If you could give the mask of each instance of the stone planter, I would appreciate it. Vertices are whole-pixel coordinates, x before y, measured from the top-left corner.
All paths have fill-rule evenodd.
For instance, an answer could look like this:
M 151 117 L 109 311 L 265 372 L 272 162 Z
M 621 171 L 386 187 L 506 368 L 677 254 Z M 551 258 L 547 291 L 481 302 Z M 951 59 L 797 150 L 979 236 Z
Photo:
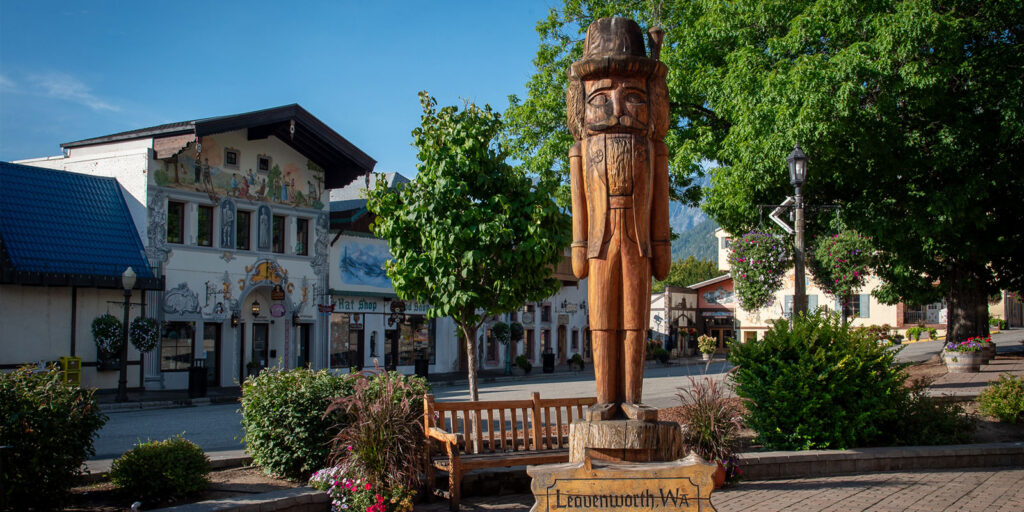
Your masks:
M 702 360 L 707 361 L 711 360 L 712 356 L 712 354 L 710 353 L 702 353 Z
M 979 372 L 982 361 L 982 352 L 951 352 L 943 351 L 942 356 L 943 360 L 947 367 L 948 373 L 970 373 Z
M 996 345 L 993 343 L 983 343 L 981 352 L 983 361 L 982 360 L 982 364 L 986 364 L 994 358 L 996 354 Z

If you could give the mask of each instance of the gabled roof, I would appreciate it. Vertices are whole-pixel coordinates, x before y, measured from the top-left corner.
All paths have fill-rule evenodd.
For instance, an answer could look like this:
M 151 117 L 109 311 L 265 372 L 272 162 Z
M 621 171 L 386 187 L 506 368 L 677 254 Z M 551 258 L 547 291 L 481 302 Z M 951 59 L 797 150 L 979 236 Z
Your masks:
M 331 228 L 344 229 L 350 226 L 368 213 L 366 206 L 368 202 L 364 195 L 368 182 L 370 187 L 375 187 L 377 178 L 382 178 L 390 189 L 395 189 L 411 181 L 398 172 L 378 173 L 374 177 L 367 176 L 365 180 L 356 180 L 345 187 L 340 189 L 330 190 L 330 196 Z
M 115 179 L 0 162 L 0 283 L 88 286 L 120 288 L 121 273 L 130 265 L 138 277 L 136 289 L 163 289 L 162 280 L 155 278 L 146 258 L 143 246 L 118 183 Z
M 700 288 L 732 279 L 731 274 L 727 273 L 720 276 L 700 282 L 686 286 L 694 291 Z
M 160 139 L 190 134 L 199 137 L 244 129 L 248 131 L 248 140 L 258 140 L 273 135 L 325 169 L 325 187 L 329 189 L 345 187 L 356 178 L 372 171 L 376 161 L 296 103 L 252 112 L 172 123 L 60 144 L 65 149 L 147 138 Z M 294 123 L 294 134 L 290 131 Z

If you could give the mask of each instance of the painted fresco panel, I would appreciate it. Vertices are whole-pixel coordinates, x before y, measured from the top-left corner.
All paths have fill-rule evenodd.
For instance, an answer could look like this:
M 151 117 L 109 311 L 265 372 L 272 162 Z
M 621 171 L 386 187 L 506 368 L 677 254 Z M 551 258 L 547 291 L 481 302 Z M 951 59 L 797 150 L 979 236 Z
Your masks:
M 384 269 L 385 263 L 391 256 L 386 243 L 380 240 L 351 238 L 342 239 L 339 266 L 339 276 L 341 284 L 346 287 L 367 287 L 380 289 L 385 292 L 392 290 L 392 285 Z

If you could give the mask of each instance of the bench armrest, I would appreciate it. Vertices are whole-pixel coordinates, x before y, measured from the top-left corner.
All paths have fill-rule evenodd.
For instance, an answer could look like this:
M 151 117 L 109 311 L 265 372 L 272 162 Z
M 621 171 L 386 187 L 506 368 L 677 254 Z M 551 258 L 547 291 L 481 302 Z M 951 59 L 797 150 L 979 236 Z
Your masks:
M 430 427 L 426 432 L 427 437 L 435 439 L 448 444 L 455 445 L 459 444 L 461 436 L 460 434 L 454 434 L 435 427 Z

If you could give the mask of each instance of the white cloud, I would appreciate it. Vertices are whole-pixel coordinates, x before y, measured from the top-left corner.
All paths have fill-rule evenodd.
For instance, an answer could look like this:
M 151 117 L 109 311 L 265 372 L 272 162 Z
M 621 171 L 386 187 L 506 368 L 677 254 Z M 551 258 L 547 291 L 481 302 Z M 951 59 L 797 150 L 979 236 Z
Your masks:
M 53 72 L 45 74 L 29 76 L 29 80 L 34 83 L 40 93 L 46 96 L 78 103 L 97 111 L 105 110 L 114 111 L 120 111 L 120 107 L 107 102 L 98 97 L 91 92 L 88 86 L 73 76 L 64 73 Z
M 4 75 L 0 74 L 0 91 L 7 92 L 11 92 L 16 91 L 17 88 L 13 80 L 11 80 Z

